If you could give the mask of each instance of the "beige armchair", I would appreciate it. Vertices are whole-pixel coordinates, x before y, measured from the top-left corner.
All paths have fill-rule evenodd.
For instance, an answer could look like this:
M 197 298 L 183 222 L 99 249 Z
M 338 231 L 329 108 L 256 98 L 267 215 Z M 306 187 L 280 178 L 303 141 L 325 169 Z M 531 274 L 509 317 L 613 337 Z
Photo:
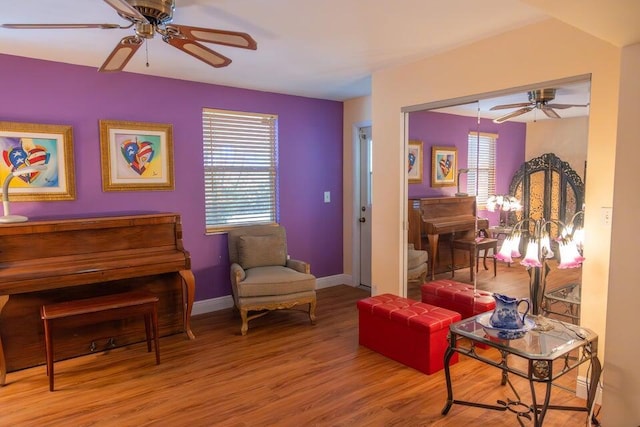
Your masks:
M 271 310 L 288 309 L 300 304 L 309 304 L 309 316 L 311 323 L 315 323 L 316 293 L 316 277 L 310 274 L 310 265 L 306 262 L 289 259 L 287 249 L 285 228 L 278 225 L 262 225 L 238 228 L 228 232 L 228 247 L 231 266 L 230 274 L 234 301 L 242 319 L 241 333 L 245 336 L 248 329 L 248 321 L 266 314 Z M 259 312 L 252 315 L 248 312 Z

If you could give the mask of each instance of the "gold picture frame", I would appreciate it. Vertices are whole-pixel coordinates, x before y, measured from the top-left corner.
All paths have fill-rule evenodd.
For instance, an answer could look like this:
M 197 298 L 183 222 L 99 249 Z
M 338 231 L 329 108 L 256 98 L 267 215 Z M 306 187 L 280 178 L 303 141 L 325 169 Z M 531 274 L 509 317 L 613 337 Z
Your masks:
M 105 120 L 99 120 L 100 134 L 102 180 L 103 191 L 169 191 L 174 190 L 173 150 L 173 129 L 171 124 Z
M 431 187 L 436 187 L 457 186 L 457 147 L 439 146 L 432 146 L 432 176 Z
M 0 121 L 0 151 L 2 159 L 0 161 L 0 183 L 2 183 L 10 173 L 23 167 L 34 166 L 44 168 L 36 172 L 15 177 L 10 184 L 9 191 L 11 201 L 42 201 L 75 200 L 76 196 L 74 165 L 73 134 L 71 125 L 59 125 Z
M 411 140 L 408 143 L 408 167 L 407 169 L 408 183 L 412 184 L 415 183 L 422 183 L 423 179 L 423 162 L 423 141 Z

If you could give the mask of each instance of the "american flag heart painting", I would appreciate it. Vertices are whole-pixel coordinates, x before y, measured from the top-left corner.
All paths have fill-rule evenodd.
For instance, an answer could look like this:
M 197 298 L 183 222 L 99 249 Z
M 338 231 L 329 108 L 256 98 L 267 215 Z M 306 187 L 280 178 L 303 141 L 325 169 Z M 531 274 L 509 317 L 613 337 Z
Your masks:
M 172 125 L 165 124 L 100 120 L 103 187 L 103 191 L 167 190 L 173 190 L 173 156 Z
M 431 186 L 433 187 L 456 186 L 457 156 L 457 147 L 452 147 L 432 146 L 432 181 Z

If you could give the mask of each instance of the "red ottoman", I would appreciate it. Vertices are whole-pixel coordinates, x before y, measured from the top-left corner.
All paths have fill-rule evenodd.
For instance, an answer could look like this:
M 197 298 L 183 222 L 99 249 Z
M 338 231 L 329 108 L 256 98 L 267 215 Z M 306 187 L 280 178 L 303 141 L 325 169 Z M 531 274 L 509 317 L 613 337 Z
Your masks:
M 445 350 L 448 346 L 447 338 L 450 324 L 462 319 L 459 313 L 442 308 L 390 294 L 384 294 L 357 301 L 359 316 L 359 343 L 383 355 L 427 374 L 431 374 L 443 368 Z M 455 353 L 451 359 L 450 365 L 456 363 L 459 355 Z
M 495 301 L 490 292 L 480 290 L 476 290 L 475 293 L 472 285 L 444 279 L 425 283 L 421 287 L 422 302 L 455 311 L 459 313 L 463 319 L 495 309 Z

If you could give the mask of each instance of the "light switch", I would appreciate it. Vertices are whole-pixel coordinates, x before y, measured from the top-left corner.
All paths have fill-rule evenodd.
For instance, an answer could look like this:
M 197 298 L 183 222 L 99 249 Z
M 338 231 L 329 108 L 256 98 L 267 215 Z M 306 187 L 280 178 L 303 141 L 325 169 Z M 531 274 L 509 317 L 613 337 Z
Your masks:
M 330 203 L 330 191 L 325 191 L 324 194 L 324 202 L 326 203 Z

